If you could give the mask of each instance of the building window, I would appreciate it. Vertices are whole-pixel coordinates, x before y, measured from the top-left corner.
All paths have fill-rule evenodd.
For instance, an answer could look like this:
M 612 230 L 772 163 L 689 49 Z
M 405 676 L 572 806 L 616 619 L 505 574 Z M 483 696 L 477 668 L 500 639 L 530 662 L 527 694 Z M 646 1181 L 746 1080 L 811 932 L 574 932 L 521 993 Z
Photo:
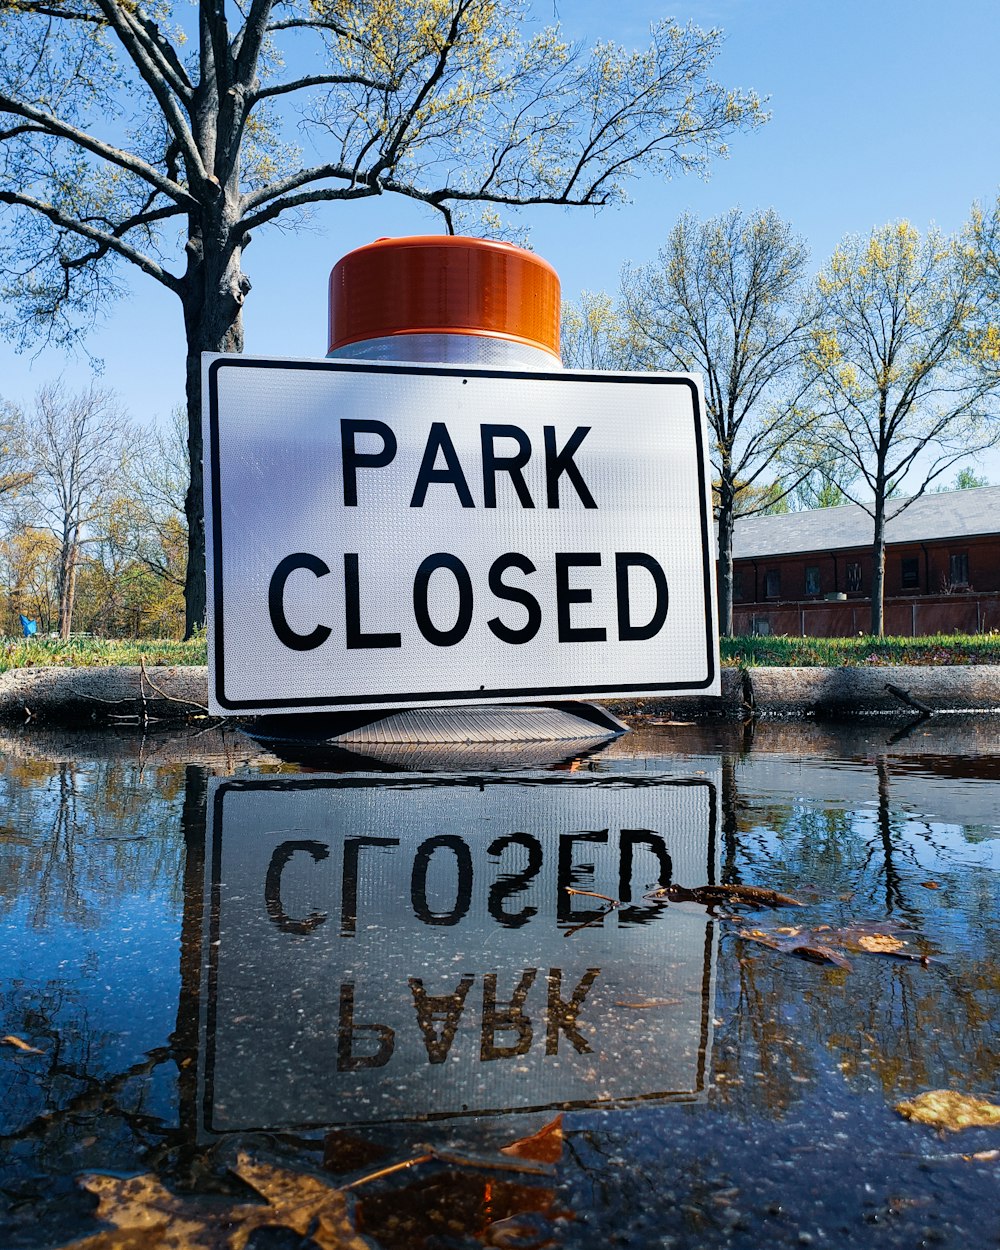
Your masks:
M 765 572 L 765 598 L 779 598 L 781 591 L 780 569 L 772 569 Z
M 807 566 L 805 570 L 805 591 L 806 595 L 818 595 L 821 589 L 820 570 L 819 566 Z
M 919 585 L 919 559 L 916 557 L 903 557 L 901 560 L 901 584 L 903 588 L 917 588 Z
M 861 566 L 860 562 L 855 562 L 846 564 L 846 588 L 848 592 L 856 592 L 861 590 L 862 580 Z
M 969 581 L 968 553 L 950 554 L 949 563 L 949 580 L 952 586 L 963 585 L 968 585 Z
M 743 571 L 737 568 L 733 573 L 733 599 L 744 599 L 743 584 Z

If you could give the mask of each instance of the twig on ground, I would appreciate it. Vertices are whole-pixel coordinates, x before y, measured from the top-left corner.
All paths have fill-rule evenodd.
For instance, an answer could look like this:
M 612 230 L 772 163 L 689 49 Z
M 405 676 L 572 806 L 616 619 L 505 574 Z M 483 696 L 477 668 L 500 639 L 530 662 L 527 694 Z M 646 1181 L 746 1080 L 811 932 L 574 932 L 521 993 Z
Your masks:
M 178 703 L 188 707 L 197 709 L 208 715 L 210 710 L 207 706 L 188 699 L 178 698 L 167 693 L 150 678 L 145 667 L 144 657 L 140 655 L 140 690 L 142 690 L 143 680 L 148 683 L 151 689 L 162 698 L 170 702 Z
M 505 1159 L 479 1158 L 446 1152 L 441 1152 L 432 1148 L 410 1159 L 378 1169 L 340 1187 L 345 1191 L 354 1189 L 425 1163 L 434 1162 L 469 1168 L 525 1173 L 542 1176 L 551 1175 L 551 1169 L 545 1165 Z

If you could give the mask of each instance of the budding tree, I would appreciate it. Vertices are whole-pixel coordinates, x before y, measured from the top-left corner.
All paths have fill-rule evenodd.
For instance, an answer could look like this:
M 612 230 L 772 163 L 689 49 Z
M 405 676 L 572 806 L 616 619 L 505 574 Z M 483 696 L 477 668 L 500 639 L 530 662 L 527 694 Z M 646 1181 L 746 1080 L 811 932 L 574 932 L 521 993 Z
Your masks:
M 623 274 L 623 299 L 633 336 L 646 362 L 655 367 L 698 371 L 703 376 L 707 416 L 713 443 L 712 464 L 718 525 L 720 630 L 732 634 L 734 521 L 738 516 L 775 510 L 792 487 L 776 485 L 772 476 L 781 453 L 801 437 L 814 418 L 799 402 L 802 390 L 799 363 L 811 314 L 802 295 L 807 252 L 803 243 L 773 210 L 746 215 L 735 209 L 703 223 L 687 213 L 676 223 L 655 262 Z
M 923 239 L 911 224 L 903 220 L 874 230 L 867 236 L 847 236 L 817 278 L 819 312 L 809 362 L 817 377 L 813 400 L 827 417 L 824 435 L 829 458 L 852 467 L 856 479 L 841 486 L 844 496 L 863 507 L 873 520 L 873 579 L 871 593 L 871 634 L 883 633 L 885 526 L 952 466 L 995 442 L 996 430 L 986 400 L 992 380 L 975 348 L 983 298 L 981 277 L 967 247 L 931 230 Z
M 643 368 L 635 338 L 630 332 L 627 321 L 606 292 L 583 291 L 578 301 L 564 303 L 561 314 L 561 362 L 568 368 L 602 370 L 623 370 Z
M 666 21 L 652 27 L 649 49 L 631 53 L 606 43 L 585 54 L 548 28 L 528 33 L 525 0 L 203 0 L 172 12 L 168 0 L 0 0 L 0 151 L 0 203 L 10 209 L 0 259 L 6 330 L 21 337 L 73 338 L 96 304 L 120 292 L 122 264 L 134 266 L 179 298 L 186 331 L 190 477 L 186 506 L 189 540 L 186 593 L 188 631 L 205 619 L 200 353 L 242 350 L 242 310 L 250 288 L 242 256 L 253 235 L 268 226 L 296 221 L 310 206 L 396 193 L 436 210 L 448 231 L 468 205 L 602 205 L 622 198 L 629 177 L 650 166 L 672 172 L 704 169 L 733 133 L 764 120 L 754 93 L 724 89 L 709 78 L 722 34 Z M 311 163 L 284 137 L 304 134 L 316 156 Z

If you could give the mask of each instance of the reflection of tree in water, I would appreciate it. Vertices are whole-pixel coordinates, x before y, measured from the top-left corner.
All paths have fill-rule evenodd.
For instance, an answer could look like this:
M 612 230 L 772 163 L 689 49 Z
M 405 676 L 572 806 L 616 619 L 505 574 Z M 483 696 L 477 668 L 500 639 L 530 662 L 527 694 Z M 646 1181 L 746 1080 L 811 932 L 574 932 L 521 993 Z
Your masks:
M 0 845 L 4 850 L 0 886 L 0 915 L 22 910 L 27 924 L 39 929 L 65 921 L 89 929 L 105 924 L 107 908 L 126 895 L 156 893 L 179 903 L 181 865 L 174 839 L 163 836 L 178 808 L 183 770 L 150 770 L 146 776 L 138 765 L 112 760 L 52 764 L 9 760 L 0 779 Z
M 108 1069 L 107 1056 L 115 1052 L 115 1037 L 93 1027 L 84 997 L 62 981 L 32 987 L 17 985 L 0 996 L 0 1030 L 30 1039 L 39 1052 L 0 1058 L 0 1192 L 15 1206 L 44 1197 L 47 1208 L 57 1198 L 64 1218 L 87 1205 L 71 1178 L 86 1168 L 139 1169 L 164 1150 L 164 1123 L 150 1109 L 155 1087 L 150 1075 L 169 1057 L 166 1047 L 149 1052 L 120 1072 Z
M 125 901 L 139 899 L 151 919 L 180 913 L 183 857 L 177 824 L 184 769 L 158 770 L 116 760 L 74 762 L 7 758 L 0 774 L 0 923 L 28 933 L 21 970 L 8 959 L 0 974 L 0 1035 L 22 1039 L 41 1054 L 0 1047 L 0 1192 L 30 1213 L 33 1203 L 60 1204 L 56 1213 L 88 1205 L 71 1178 L 88 1167 L 123 1168 L 146 1166 L 163 1151 L 170 1131 L 158 1115 L 175 1100 L 165 1046 L 143 1054 L 128 1049 L 114 1023 L 123 1008 L 110 1000 L 110 1019 L 94 1006 L 106 992 L 98 985 L 103 959 L 116 949 L 116 933 Z M 32 978 L 28 953 L 36 943 L 47 971 Z M 0 1243 L 7 1245 L 15 1234 L 0 1223 Z
M 749 1111 L 764 1108 L 773 1116 L 780 1116 L 799 1100 L 816 1070 L 813 1050 L 796 1021 L 800 983 L 779 960 L 739 939 L 731 936 L 723 941 L 720 957 L 720 1007 L 725 1013 L 726 1024 L 716 1035 L 713 1051 L 713 1100 L 720 1105 Z
M 850 955 L 854 970 L 811 967 L 738 939 L 733 923 L 721 949 L 719 1005 L 728 1023 L 717 1033 L 714 1060 L 718 1099 L 729 1105 L 783 1112 L 805 1088 L 818 1054 L 827 1051 L 850 1082 L 881 1088 L 889 1097 L 940 1084 L 990 1092 L 1000 1077 L 996 1006 L 1000 992 L 1000 895 L 990 873 L 969 871 L 929 885 L 915 849 L 919 841 L 945 859 L 943 848 L 934 847 L 930 827 L 894 804 L 890 763 L 883 758 L 872 764 L 878 806 L 822 808 L 796 799 L 747 802 L 739 793 L 740 770 L 724 768 L 723 812 L 736 815 L 723 835 L 728 870 L 734 878 L 799 894 L 809 906 L 805 911 L 746 919 L 745 925 L 829 927 L 832 932 L 862 922 L 900 936 L 909 954 L 931 957 L 929 966 L 860 953 Z

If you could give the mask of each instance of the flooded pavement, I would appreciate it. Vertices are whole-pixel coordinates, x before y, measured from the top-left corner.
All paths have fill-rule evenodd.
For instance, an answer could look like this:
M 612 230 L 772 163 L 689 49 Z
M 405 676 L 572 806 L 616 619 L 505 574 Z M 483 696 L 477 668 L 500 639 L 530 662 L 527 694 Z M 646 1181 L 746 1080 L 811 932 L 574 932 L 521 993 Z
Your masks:
M 238 733 L 137 737 L 20 733 L 0 740 L 0 1247 L 249 1246 L 253 1250 L 346 1246 L 447 1250 L 478 1247 L 998 1247 L 999 1124 L 950 1131 L 905 1118 L 897 1104 L 942 1088 L 1000 1103 L 1000 727 L 932 721 L 903 736 L 883 727 L 647 725 L 604 747 L 566 757 L 547 747 L 491 770 L 480 756 L 396 748 L 390 756 L 272 750 Z

